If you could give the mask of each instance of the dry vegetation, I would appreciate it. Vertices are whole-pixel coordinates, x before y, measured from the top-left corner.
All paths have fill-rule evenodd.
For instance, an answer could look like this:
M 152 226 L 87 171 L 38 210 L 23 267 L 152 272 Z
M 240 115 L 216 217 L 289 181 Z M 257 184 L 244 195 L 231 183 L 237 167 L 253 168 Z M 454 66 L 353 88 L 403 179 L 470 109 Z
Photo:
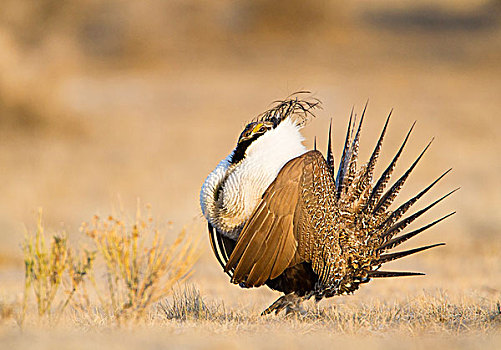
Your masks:
M 165 245 L 165 233 L 156 226 L 150 213 L 143 219 L 139 207 L 133 222 L 111 217 L 103 220 L 96 216 L 90 222 L 82 225 L 81 231 L 90 238 L 93 244 L 91 248 L 79 249 L 79 254 L 69 245 L 66 233 L 54 233 L 48 242 L 40 211 L 35 232 L 26 236 L 23 246 L 25 269 L 25 285 L 22 303 L 16 317 L 19 327 L 23 328 L 26 319 L 32 323 L 55 326 L 64 317 L 67 306 L 75 317 L 77 324 L 89 323 L 93 326 L 97 318 L 101 324 L 118 325 L 129 322 L 136 322 L 143 318 L 157 302 L 170 294 L 174 284 L 183 282 L 190 274 L 199 254 L 197 244 L 182 231 L 170 245 Z M 33 318 L 32 303 L 36 306 L 38 318 Z M 5 316 L 14 317 L 16 312 L 12 311 Z M 96 265 L 96 259 L 102 266 Z M 30 295 L 34 295 L 33 302 Z
M 49 320 L 63 313 L 75 293 L 82 283 L 84 278 L 93 267 L 94 254 L 85 251 L 80 258 L 74 252 L 68 245 L 66 233 L 57 233 L 52 236 L 50 242 L 46 242 L 42 220 L 42 211 L 40 210 L 35 234 L 27 234 L 23 247 L 25 270 L 25 284 L 22 308 L 18 320 L 19 326 L 23 325 L 26 316 L 30 293 L 34 294 L 39 319 L 43 318 Z M 55 307 L 56 297 L 60 297 L 59 305 Z M 64 293 L 59 292 L 62 289 L 66 289 Z M 62 283 L 66 284 L 65 288 Z
M 320 329 L 325 329 L 341 335 L 364 335 L 382 332 L 396 332 L 408 335 L 414 335 L 426 333 L 449 335 L 458 335 L 469 332 L 481 334 L 488 334 L 499 330 L 501 323 L 501 305 L 499 301 L 495 303 L 487 300 L 477 300 L 472 298 L 455 296 L 451 298 L 445 291 L 425 292 L 403 299 L 398 299 L 391 302 L 374 299 L 364 303 L 353 303 L 339 304 L 327 307 L 321 307 L 312 303 L 306 316 L 291 315 L 268 319 L 261 317 L 257 314 L 229 309 L 221 302 L 207 301 L 202 298 L 199 291 L 193 286 L 187 285 L 184 290 L 175 292 L 171 300 L 159 305 L 159 320 L 164 317 L 168 320 L 208 322 L 213 328 L 219 324 L 231 327 L 250 327 L 272 325 L 283 322 L 292 323 L 297 327 L 297 323 L 309 324 Z
M 501 203 L 500 162 L 501 4 L 498 0 L 452 1 L 309 1 L 262 1 L 148 0 L 142 1 L 98 0 L 63 3 L 55 0 L 5 0 L 0 4 L 0 312 L 0 349 L 108 348 L 112 349 L 201 348 L 303 348 L 324 347 L 385 349 L 416 348 L 501 348 Z M 427 277 L 373 281 L 353 295 L 308 304 L 309 314 L 304 318 L 257 315 L 279 295 L 267 289 L 245 290 L 230 284 L 215 260 L 205 239 L 206 225 L 199 214 L 198 191 L 205 176 L 232 148 L 244 122 L 259 113 L 273 100 L 302 89 L 314 90 L 325 106 L 304 130 L 307 147 L 316 135 L 320 148 L 324 150 L 329 118 L 333 117 L 334 143 L 338 152 L 350 109 L 371 99 L 361 142 L 361 156 L 367 155 L 388 110 L 395 107 L 380 163 L 388 162 L 407 126 L 417 119 L 417 128 L 400 163 L 409 164 L 422 144 L 434 135 L 437 139 L 401 195 L 406 198 L 423 187 L 442 169 L 455 168 L 448 179 L 429 195 L 430 200 L 453 187 L 462 186 L 458 196 L 443 204 L 429 218 L 457 210 L 456 216 L 410 243 L 409 247 L 445 240 L 448 246 L 398 262 L 391 268 L 427 272 Z M 147 198 L 161 219 L 151 221 L 148 212 L 131 218 L 108 208 L 118 193 L 125 199 L 125 207 L 135 207 L 131 198 Z M 44 207 L 43 221 L 33 224 L 33 210 Z M 198 247 L 189 237 L 203 235 Z

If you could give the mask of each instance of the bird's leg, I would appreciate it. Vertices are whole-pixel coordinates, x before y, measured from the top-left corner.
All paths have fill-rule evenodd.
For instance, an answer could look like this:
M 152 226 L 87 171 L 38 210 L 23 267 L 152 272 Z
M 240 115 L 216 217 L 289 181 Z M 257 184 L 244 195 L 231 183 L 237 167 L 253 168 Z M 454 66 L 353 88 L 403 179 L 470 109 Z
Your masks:
M 302 303 L 304 300 L 304 298 L 296 296 L 295 300 L 293 300 L 290 304 L 286 305 L 285 315 L 286 314 L 287 315 L 291 313 L 296 314 L 303 316 L 307 315 L 307 311 L 303 308 Z
M 276 315 L 285 308 L 286 315 L 293 313 L 297 313 L 303 316 L 306 314 L 306 310 L 302 307 L 302 303 L 305 297 L 301 297 L 294 293 L 283 295 L 283 296 L 279 298 L 265 310 L 261 314 L 262 316 L 269 314 L 274 311 Z

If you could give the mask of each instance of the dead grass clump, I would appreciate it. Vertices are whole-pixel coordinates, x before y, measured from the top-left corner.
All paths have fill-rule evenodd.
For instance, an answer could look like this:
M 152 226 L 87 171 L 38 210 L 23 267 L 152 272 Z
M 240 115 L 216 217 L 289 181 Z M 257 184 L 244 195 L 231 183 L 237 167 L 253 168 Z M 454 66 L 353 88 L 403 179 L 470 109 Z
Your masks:
M 91 280 L 96 290 L 100 304 L 105 315 L 118 322 L 131 319 L 139 320 L 152 305 L 169 294 L 174 284 L 185 280 L 190 274 L 193 266 L 199 255 L 196 243 L 182 231 L 171 245 L 166 245 L 164 241 L 165 234 L 160 232 L 150 214 L 144 219 L 138 209 L 134 222 L 130 224 L 120 218 L 109 217 L 104 219 L 95 216 L 90 224 L 84 224 L 82 230 L 93 242 L 100 258 L 104 263 L 105 288 L 100 287 L 92 275 Z
M 198 289 L 193 285 L 184 285 L 183 289 L 178 289 L 174 291 L 172 298 L 159 304 L 159 309 L 160 317 L 168 320 L 187 321 L 207 321 L 219 323 L 232 322 L 240 322 L 249 318 L 249 317 L 235 311 L 226 309 L 224 303 L 220 302 L 208 302 L 203 299 Z

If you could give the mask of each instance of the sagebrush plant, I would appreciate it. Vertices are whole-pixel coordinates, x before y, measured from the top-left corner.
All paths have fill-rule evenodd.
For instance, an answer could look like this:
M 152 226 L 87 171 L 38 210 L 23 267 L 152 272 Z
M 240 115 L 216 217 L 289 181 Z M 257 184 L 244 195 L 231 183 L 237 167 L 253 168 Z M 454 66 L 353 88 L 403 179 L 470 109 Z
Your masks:
M 39 209 L 36 229 L 34 234 L 27 234 L 23 244 L 25 275 L 24 295 L 19 323 L 22 325 L 25 318 L 30 291 L 34 293 L 39 318 L 46 317 L 50 320 L 55 316 L 60 315 L 67 306 L 83 281 L 85 275 L 92 269 L 94 257 L 93 253 L 86 251 L 80 254 L 75 254 L 68 244 L 67 235 L 63 232 L 55 233 L 47 243 L 42 217 L 42 210 Z M 59 302 L 55 305 L 58 294 L 66 295 Z
M 164 238 L 169 234 L 157 227 L 148 208 L 148 214 L 144 219 L 139 210 L 133 220 L 129 220 L 110 216 L 105 219 L 94 216 L 90 223 L 84 223 L 81 229 L 91 240 L 93 247 L 89 250 L 80 245 L 75 249 L 71 247 L 65 232 L 56 232 L 50 236 L 46 235 L 42 219 L 42 211 L 39 210 L 36 228 L 33 233 L 28 232 L 23 243 L 25 274 L 24 295 L 18 323 L 22 326 L 26 317 L 30 299 L 30 295 L 34 295 L 38 319 L 56 323 L 70 304 L 74 312 L 92 320 L 97 313 L 105 319 L 119 324 L 124 320 L 138 320 L 149 310 L 152 305 L 172 292 L 172 286 L 188 277 L 199 255 L 198 244 L 183 231 L 178 234 L 172 244 L 165 244 Z M 89 293 L 86 285 L 89 281 L 96 293 Z M 102 267 L 94 262 L 102 262 Z
M 165 244 L 164 238 L 168 235 L 159 229 L 152 217 L 148 207 L 148 213 L 144 218 L 138 210 L 132 224 L 121 217 L 117 218 L 110 216 L 104 219 L 95 215 L 90 223 L 83 223 L 81 230 L 93 241 L 98 255 L 104 263 L 105 289 L 99 286 L 93 274 L 90 278 L 95 288 L 103 311 L 106 315 L 119 323 L 123 320 L 138 319 L 146 313 L 152 305 L 169 294 L 174 284 L 183 281 L 191 274 L 192 268 L 199 256 L 198 245 L 192 238 L 187 236 L 184 230 L 179 233 L 173 243 L 169 245 Z

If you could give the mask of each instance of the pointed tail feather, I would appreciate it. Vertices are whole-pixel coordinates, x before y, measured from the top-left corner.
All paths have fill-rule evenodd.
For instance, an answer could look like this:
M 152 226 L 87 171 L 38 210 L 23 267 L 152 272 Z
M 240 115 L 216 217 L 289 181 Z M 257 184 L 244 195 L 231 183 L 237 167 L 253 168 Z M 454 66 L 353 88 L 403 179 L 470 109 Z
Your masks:
M 372 175 L 378 158 L 382 147 L 382 143 L 392 114 L 393 110 L 392 108 L 389 113 L 386 120 L 382 131 L 371 156 L 368 163 L 367 170 L 367 174 L 368 174 L 370 178 L 368 179 L 372 180 Z
M 375 166 L 381 150 L 382 144 L 387 128 L 392 113 L 392 109 L 387 117 L 387 118 L 379 138 L 368 162 L 365 171 L 357 184 L 357 186 L 353 193 L 353 198 L 359 198 L 371 183 Z M 363 205 L 367 199 L 367 194 L 365 197 L 360 199 Z
M 393 224 L 399 219 L 423 196 L 436 184 L 446 175 L 453 169 L 451 168 L 446 171 L 428 186 L 416 195 L 403 204 L 399 206 L 396 210 L 392 212 L 388 218 L 380 225 L 381 228 Z
M 445 245 L 445 243 L 437 243 L 439 244 L 434 244 L 417 248 L 412 249 L 404 251 L 386 254 L 381 255 L 379 259 L 374 263 L 375 266 L 392 261 L 398 259 L 426 250 L 439 246 Z
M 350 155 L 349 159 L 349 163 L 347 165 L 347 171 L 346 175 L 343 180 L 343 188 L 348 188 L 352 183 L 355 176 L 358 157 L 359 145 L 359 141 L 364 118 L 367 109 L 368 101 L 367 101 L 364 107 L 356 133 L 353 139 L 350 149 L 349 155 Z
M 345 174 L 349 155 L 350 133 L 352 125 L 353 113 L 353 107 L 350 115 L 349 123 L 347 131 L 346 136 L 342 157 L 339 165 L 336 179 L 336 183 L 337 195 L 339 198 L 342 188 L 343 181 Z
M 453 212 L 424 226 L 420 228 L 413 231 L 407 233 L 403 235 L 392 239 L 386 243 L 380 246 L 378 249 L 380 252 L 388 250 L 393 248 L 399 245 L 413 237 L 430 228 L 438 223 L 455 214 L 457 212 Z
M 386 210 L 391 204 L 401 189 L 411 173 L 430 146 L 433 141 L 433 138 L 409 168 L 395 183 L 381 198 L 375 206 L 373 211 L 373 215 L 380 215 L 386 211 Z
M 389 166 L 385 170 L 381 176 L 372 190 L 367 203 L 364 209 L 365 212 L 368 212 L 372 210 L 375 204 L 379 199 L 387 183 L 405 146 L 416 123 L 415 121 L 411 127 L 397 153 L 394 157 Z
M 389 228 L 381 237 L 383 243 L 384 243 L 395 235 L 402 231 L 406 227 L 423 214 L 440 202 L 460 189 L 456 187 L 456 189 L 443 196 L 424 208 L 412 215 L 398 222 Z
M 412 272 L 389 271 L 384 271 L 374 270 L 376 271 L 371 271 L 368 273 L 370 278 L 378 278 L 397 277 L 412 276 L 425 275 L 424 273 Z
M 329 128 L 328 142 L 327 151 L 327 159 L 326 159 L 328 167 L 331 173 L 333 178 L 334 178 L 334 158 L 332 150 L 332 139 L 331 135 L 332 123 L 332 119 L 331 117 Z

